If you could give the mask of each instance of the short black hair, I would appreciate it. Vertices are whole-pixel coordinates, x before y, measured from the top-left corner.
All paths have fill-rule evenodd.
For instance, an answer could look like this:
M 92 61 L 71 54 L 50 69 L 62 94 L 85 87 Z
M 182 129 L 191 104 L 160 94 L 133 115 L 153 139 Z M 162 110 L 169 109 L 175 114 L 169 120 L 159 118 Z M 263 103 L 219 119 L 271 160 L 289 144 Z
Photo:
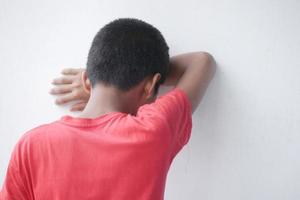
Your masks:
M 92 87 L 97 83 L 101 82 L 107 85 L 112 85 L 125 92 L 135 86 L 148 76 L 157 73 L 161 73 L 161 78 L 156 85 L 154 95 L 156 95 L 160 84 L 164 82 L 169 71 L 169 48 L 161 32 L 153 26 L 139 19 L 131 18 L 120 18 L 112 21 L 101 28 L 94 38 L 88 55 L 87 66 L 87 75 L 90 80 Z

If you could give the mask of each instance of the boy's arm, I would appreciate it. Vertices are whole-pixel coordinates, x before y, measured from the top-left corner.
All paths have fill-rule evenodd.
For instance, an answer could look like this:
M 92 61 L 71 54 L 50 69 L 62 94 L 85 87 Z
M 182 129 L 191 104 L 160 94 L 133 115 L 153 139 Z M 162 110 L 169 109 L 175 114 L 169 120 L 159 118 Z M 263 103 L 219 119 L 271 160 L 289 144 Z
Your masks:
M 214 59 L 209 53 L 205 52 L 192 52 L 183 54 L 171 57 L 170 62 L 170 71 L 164 84 L 168 86 L 171 85 L 183 90 L 187 95 L 190 102 L 192 106 L 192 112 L 194 112 L 199 104 L 201 100 L 204 95 L 207 88 L 216 71 L 216 64 Z
M 149 126 L 159 127 L 159 132 L 161 137 L 168 137 L 163 139 L 167 143 L 169 144 L 171 158 L 174 158 L 184 145 L 188 143 L 192 130 L 192 115 L 203 97 L 208 85 L 214 74 L 216 69 L 215 63 L 213 57 L 209 54 L 205 52 L 192 52 L 174 56 L 170 60 L 170 69 L 166 79 L 163 85 L 170 86 L 176 86 L 168 92 L 157 98 L 153 103 L 144 105 L 140 107 L 137 113 L 137 118 L 144 122 L 146 127 Z
M 207 87 L 215 72 L 216 67 L 215 62 L 212 56 L 205 52 L 192 52 L 174 56 L 170 58 L 170 71 L 164 83 L 164 85 L 168 86 L 172 85 L 181 89 L 186 93 L 192 106 L 192 111 L 194 112 L 203 97 Z M 50 90 L 50 94 L 60 94 L 61 96 L 57 97 L 55 103 L 60 105 L 76 100 L 80 100 L 82 101 L 71 106 L 71 111 L 79 111 L 83 110 L 89 98 L 89 94 L 84 91 L 81 81 L 81 72 L 85 70 L 82 68 L 67 68 L 62 71 L 63 76 L 55 79 L 51 82 L 56 86 Z

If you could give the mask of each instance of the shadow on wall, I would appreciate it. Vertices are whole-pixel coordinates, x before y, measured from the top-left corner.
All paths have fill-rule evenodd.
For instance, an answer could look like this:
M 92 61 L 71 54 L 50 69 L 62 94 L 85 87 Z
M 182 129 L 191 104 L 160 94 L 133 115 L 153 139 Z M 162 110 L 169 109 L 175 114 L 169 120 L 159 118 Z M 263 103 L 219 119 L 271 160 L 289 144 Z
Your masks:
M 224 66 L 220 66 L 217 62 L 217 70 L 213 79 L 208 87 L 205 95 L 193 116 L 193 125 L 191 138 L 185 152 L 186 165 L 183 166 L 185 174 L 184 178 L 188 181 L 191 187 L 187 193 L 191 194 L 195 192 L 201 193 L 203 197 L 207 197 L 208 199 L 212 199 L 212 195 L 216 184 L 215 181 L 223 181 L 216 177 L 216 172 L 221 170 L 217 168 L 223 163 L 234 162 L 234 157 L 225 153 L 225 158 L 223 152 L 230 133 L 230 128 L 235 125 L 230 118 L 235 115 L 231 105 L 238 105 L 239 100 L 234 94 L 234 86 L 228 71 L 227 73 L 222 70 L 228 68 Z M 226 184 L 224 186 L 226 189 Z
M 192 133 L 193 140 L 190 142 L 197 142 L 201 141 L 201 144 L 205 144 L 210 143 L 209 141 L 214 139 L 218 139 L 219 135 L 222 131 L 219 126 L 224 123 L 224 107 L 225 102 L 224 101 L 230 95 L 228 81 L 226 81 L 226 77 L 222 69 L 224 67 L 217 64 L 217 69 L 214 77 L 207 89 L 206 93 L 196 111 L 193 116 L 193 135 Z
M 236 124 L 236 117 L 242 113 L 238 112 L 238 107 L 243 106 L 241 99 L 239 99 L 237 95 L 238 91 L 230 72 L 225 73 L 223 69 L 227 69 L 227 67 L 217 64 L 217 70 L 215 75 L 209 86 L 203 99 L 193 116 L 193 124 L 192 135 L 190 141 L 190 145 L 192 149 L 193 155 L 197 155 L 197 161 L 196 165 L 201 163 L 205 163 L 209 165 L 213 165 L 214 161 L 220 157 L 220 150 L 222 150 L 222 146 L 226 145 L 226 140 L 232 136 L 233 132 L 239 133 L 235 130 Z M 228 159 L 229 163 L 231 158 L 227 158 Z

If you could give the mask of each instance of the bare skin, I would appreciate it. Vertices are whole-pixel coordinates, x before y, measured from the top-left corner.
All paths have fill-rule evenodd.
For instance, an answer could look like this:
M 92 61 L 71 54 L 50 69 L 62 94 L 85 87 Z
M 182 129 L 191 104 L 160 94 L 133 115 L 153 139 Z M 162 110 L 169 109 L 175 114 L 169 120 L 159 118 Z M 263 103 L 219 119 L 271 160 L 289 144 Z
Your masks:
M 49 92 L 50 94 L 55 95 L 60 95 L 62 96 L 56 98 L 55 103 L 58 105 L 62 105 L 75 100 L 80 100 L 80 102 L 72 105 L 71 110 L 72 111 L 79 111 L 83 110 L 87 102 L 90 97 L 90 94 L 85 91 L 82 84 L 81 73 L 86 70 L 83 68 L 66 68 L 61 71 L 62 77 L 57 78 L 53 79 L 52 83 L 54 86 Z
M 63 76 L 59 78 L 54 79 L 52 83 L 53 83 L 55 87 L 51 89 L 50 94 L 63 94 L 62 96 L 58 97 L 55 102 L 56 104 L 61 105 L 76 100 L 82 101 L 71 106 L 71 111 L 82 111 L 79 117 L 86 118 L 94 118 L 107 113 L 114 112 L 120 112 L 129 113 L 135 115 L 139 107 L 144 104 L 154 102 L 157 96 L 153 96 L 155 84 L 161 77 L 159 73 L 146 78 L 138 85 L 126 92 L 118 90 L 117 88 L 99 83 L 93 88 L 90 86 L 90 82 L 83 68 L 67 68 L 62 71 Z M 170 58 L 170 72 L 167 77 L 164 85 L 177 87 L 185 91 L 192 105 L 192 112 L 194 112 L 204 96 L 206 90 L 216 71 L 216 64 L 212 56 L 206 52 L 191 52 L 188 53 L 177 55 Z

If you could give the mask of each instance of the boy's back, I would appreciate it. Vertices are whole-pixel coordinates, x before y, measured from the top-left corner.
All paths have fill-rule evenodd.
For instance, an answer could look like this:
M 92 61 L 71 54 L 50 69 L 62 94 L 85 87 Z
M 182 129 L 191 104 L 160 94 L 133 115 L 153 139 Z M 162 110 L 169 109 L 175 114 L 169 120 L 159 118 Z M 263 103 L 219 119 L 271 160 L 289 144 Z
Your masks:
M 73 105 L 75 109 L 84 108 L 80 117 L 75 118 L 67 115 L 56 121 L 35 128 L 24 134 L 15 147 L 10 160 L 4 184 L 0 194 L 0 200 L 26 200 L 33 199 L 37 200 L 100 199 L 108 200 L 139 199 L 163 200 L 167 172 L 174 157 L 189 140 L 192 126 L 192 113 L 196 110 L 215 71 L 215 62 L 211 55 L 205 52 L 193 52 L 182 54 L 169 58 L 168 47 L 160 31 L 151 25 L 140 20 L 124 18 L 115 20 L 102 27 L 94 38 L 88 55 L 86 71 L 81 71 L 70 69 L 62 72 L 67 76 L 52 81 L 56 85 L 55 94 L 64 94 L 55 101 L 60 105 L 73 100 L 82 100 L 79 104 Z M 157 99 L 157 93 L 161 84 L 168 86 L 175 86 L 171 91 Z
M 192 107 L 185 92 L 179 88 L 173 88 L 171 91 L 160 97 L 153 103 L 140 107 L 136 116 L 120 112 L 112 112 L 93 119 L 83 118 L 77 118 L 66 115 L 54 122 L 37 127 L 24 134 L 14 149 L 1 195 L 2 199 L 59 199 L 140 199 L 163 199 L 167 172 L 174 157 L 187 142 L 190 136 L 192 125 Z

